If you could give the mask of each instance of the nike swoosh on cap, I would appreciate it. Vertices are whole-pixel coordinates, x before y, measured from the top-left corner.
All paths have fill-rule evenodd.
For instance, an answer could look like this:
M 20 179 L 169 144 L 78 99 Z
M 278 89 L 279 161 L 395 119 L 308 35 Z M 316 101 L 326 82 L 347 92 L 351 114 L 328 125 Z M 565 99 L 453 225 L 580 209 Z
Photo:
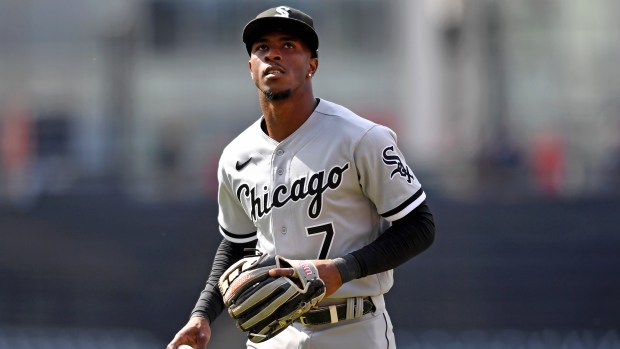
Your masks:
M 235 167 L 237 171 L 239 171 L 241 170 L 249 164 L 252 159 L 252 157 L 251 156 L 248 160 L 243 163 L 239 163 L 241 162 L 237 161 Z

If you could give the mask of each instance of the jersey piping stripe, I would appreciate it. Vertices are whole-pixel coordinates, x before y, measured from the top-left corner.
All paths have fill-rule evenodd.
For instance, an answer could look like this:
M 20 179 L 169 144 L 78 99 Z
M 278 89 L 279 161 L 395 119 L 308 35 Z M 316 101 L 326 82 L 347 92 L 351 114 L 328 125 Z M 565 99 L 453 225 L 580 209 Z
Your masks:
M 243 243 L 250 242 L 257 239 L 257 233 L 256 231 L 249 234 L 242 235 L 236 234 L 234 234 L 224 229 L 223 227 L 219 226 L 219 230 L 222 236 L 229 241 L 233 242 L 234 243 Z
M 420 188 L 416 193 L 396 208 L 385 213 L 380 215 L 389 221 L 394 221 L 403 217 L 414 209 L 421 203 L 425 200 L 426 196 L 423 190 Z
M 383 315 L 385 326 L 385 337 L 387 344 L 387 348 L 385 349 L 389 349 L 390 347 L 390 341 L 388 335 L 388 328 L 389 328 L 387 319 L 385 313 L 383 313 Z

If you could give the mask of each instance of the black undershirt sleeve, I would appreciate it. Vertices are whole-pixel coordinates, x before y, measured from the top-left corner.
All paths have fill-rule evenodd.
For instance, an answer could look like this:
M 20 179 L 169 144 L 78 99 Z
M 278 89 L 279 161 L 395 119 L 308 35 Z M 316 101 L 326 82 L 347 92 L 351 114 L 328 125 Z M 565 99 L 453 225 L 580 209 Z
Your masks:
M 356 251 L 334 260 L 341 274 L 343 283 L 351 280 L 386 271 L 397 267 L 425 250 L 433 243 L 435 234 L 435 226 L 432 213 L 425 200 L 414 210 L 402 218 L 392 222 L 392 226 L 371 243 Z
M 192 312 L 190 317 L 200 316 L 208 320 L 210 325 L 223 310 L 224 306 L 223 299 L 217 284 L 220 277 L 226 270 L 230 266 L 237 261 L 243 258 L 247 253 L 244 248 L 256 248 L 256 240 L 246 243 L 234 243 L 227 240 L 223 239 L 218 248 L 214 258 L 212 269 L 205 286 Z

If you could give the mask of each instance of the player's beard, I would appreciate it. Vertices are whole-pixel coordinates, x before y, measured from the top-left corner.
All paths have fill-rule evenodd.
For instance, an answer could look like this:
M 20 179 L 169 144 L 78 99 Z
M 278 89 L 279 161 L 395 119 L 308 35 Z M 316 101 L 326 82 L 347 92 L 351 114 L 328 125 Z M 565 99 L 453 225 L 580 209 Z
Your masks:
M 291 94 L 291 91 L 292 90 L 288 89 L 280 92 L 264 91 L 262 91 L 265 97 L 268 101 L 278 101 L 285 100 L 289 98 Z

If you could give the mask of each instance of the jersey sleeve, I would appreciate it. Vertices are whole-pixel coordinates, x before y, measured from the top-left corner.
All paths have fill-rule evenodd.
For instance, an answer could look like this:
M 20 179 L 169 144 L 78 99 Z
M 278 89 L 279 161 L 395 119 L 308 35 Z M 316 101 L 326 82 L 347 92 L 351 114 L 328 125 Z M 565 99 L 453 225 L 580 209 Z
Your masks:
M 396 134 L 388 128 L 380 125 L 375 125 L 361 138 L 354 151 L 354 158 L 361 186 L 364 193 L 375 205 L 379 214 L 387 220 L 392 221 L 402 218 L 424 201 L 426 197 L 420 183 L 408 165 L 396 142 Z
M 226 240 L 236 243 L 245 243 L 257 239 L 256 228 L 252 221 L 246 213 L 237 197 L 234 194 L 230 178 L 226 173 L 221 163 L 218 169 L 218 206 L 219 210 L 218 215 L 219 231 Z

